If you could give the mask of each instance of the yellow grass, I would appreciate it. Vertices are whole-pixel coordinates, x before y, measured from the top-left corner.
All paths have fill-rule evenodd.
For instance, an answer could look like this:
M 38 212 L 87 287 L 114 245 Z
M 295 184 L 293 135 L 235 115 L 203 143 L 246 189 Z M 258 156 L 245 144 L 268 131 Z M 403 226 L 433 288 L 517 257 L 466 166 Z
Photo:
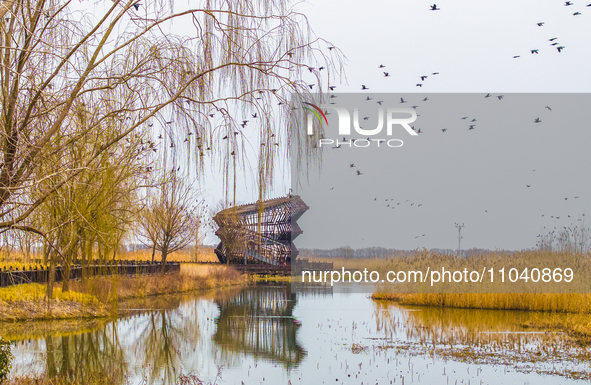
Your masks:
M 43 300 L 46 295 L 46 286 L 34 283 L 29 284 L 25 284 L 0 288 L 0 301 L 8 302 Z M 73 301 L 85 304 L 97 303 L 97 299 L 91 295 L 73 291 L 63 293 L 60 287 L 54 288 L 52 298 L 61 301 Z
M 591 313 L 591 294 L 569 294 L 547 293 L 374 293 L 371 298 L 393 300 L 406 305 L 434 306 L 460 308 L 483 309 L 518 310 L 569 313 Z
M 132 298 L 140 298 L 154 295 L 178 293 L 200 290 L 209 290 L 245 283 L 245 277 L 231 267 L 221 265 L 203 266 L 188 264 L 181 264 L 181 272 L 162 276 L 158 274 L 150 275 L 139 275 L 135 277 L 123 276 L 101 277 L 95 277 L 88 279 L 86 283 L 79 281 L 72 282 L 70 287 L 74 290 L 89 293 L 98 298 L 100 302 L 107 303 L 117 300 Z

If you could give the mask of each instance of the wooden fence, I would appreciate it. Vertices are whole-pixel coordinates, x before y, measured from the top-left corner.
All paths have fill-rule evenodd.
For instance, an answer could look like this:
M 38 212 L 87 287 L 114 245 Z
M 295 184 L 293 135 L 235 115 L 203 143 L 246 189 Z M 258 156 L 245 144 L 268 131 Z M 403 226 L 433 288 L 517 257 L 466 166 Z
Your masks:
M 97 260 L 91 265 L 84 267 L 86 271 L 87 276 L 95 276 L 100 275 L 104 276 L 115 275 L 124 275 L 153 274 L 161 272 L 161 264 L 141 261 L 128 261 L 122 260 L 106 265 L 100 265 Z M 6 268 L 0 271 L 0 287 L 15 285 L 26 283 L 47 283 L 49 275 L 49 270 L 36 267 L 22 270 Z M 79 279 L 82 277 L 83 269 L 81 265 L 75 265 L 70 268 L 70 279 Z M 180 272 L 180 263 L 176 262 L 167 262 L 165 273 Z M 63 281 L 64 266 L 57 266 L 55 274 L 55 282 Z

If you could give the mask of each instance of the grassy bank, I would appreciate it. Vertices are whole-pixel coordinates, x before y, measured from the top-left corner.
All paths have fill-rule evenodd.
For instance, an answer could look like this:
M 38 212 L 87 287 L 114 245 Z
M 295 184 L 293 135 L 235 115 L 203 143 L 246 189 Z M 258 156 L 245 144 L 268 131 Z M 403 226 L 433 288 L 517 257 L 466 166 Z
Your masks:
M 161 275 L 151 275 L 96 277 L 89 278 L 85 282 L 73 280 L 70 284 L 70 292 L 61 292 L 61 284 L 55 284 L 52 300 L 46 301 L 46 286 L 37 284 L 26 284 L 0 288 L 0 321 L 40 320 L 103 317 L 117 314 L 117 305 L 119 301 L 131 298 L 143 298 L 156 295 L 188 292 L 200 290 L 211 290 L 246 283 L 246 278 L 234 269 L 226 266 L 208 266 L 188 264 L 182 264 L 180 273 Z

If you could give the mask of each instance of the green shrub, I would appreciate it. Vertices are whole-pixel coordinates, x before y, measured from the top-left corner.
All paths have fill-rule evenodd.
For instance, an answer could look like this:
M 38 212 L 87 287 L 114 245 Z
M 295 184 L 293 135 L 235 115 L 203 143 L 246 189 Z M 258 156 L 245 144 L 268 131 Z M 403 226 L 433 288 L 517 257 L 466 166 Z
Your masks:
M 0 383 L 3 383 L 8 377 L 11 367 L 12 363 L 13 355 L 11 351 L 11 347 L 10 342 L 6 341 L 0 336 Z

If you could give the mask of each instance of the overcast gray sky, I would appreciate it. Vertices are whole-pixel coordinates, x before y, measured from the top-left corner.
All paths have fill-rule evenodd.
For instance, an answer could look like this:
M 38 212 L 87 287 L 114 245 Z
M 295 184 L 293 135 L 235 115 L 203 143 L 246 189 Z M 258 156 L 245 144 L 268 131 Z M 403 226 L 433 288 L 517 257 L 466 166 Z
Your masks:
M 440 119 L 440 113 L 419 107 L 417 125 L 424 133 L 407 141 L 401 151 L 379 153 L 387 164 L 406 165 L 402 168 L 389 167 L 395 181 L 385 186 L 360 184 L 373 191 L 368 196 L 423 201 L 422 211 L 397 211 L 396 220 L 389 218 L 389 232 L 374 231 L 374 236 L 357 237 L 336 231 L 343 218 L 325 213 L 319 208 L 333 203 L 342 208 L 356 194 L 359 181 L 355 179 L 348 185 L 346 179 L 331 178 L 351 153 L 325 154 L 325 169 L 316 185 L 310 185 L 306 191 L 313 194 L 304 200 L 313 208 L 299 220 L 304 233 L 297 241 L 298 247 L 381 246 L 411 249 L 418 247 L 457 248 L 457 233 L 453 223 L 462 220 L 465 224 L 463 246 L 511 249 L 533 247 L 541 228 L 567 225 L 580 216 L 591 203 L 586 175 L 591 157 L 586 151 L 588 121 L 585 108 L 573 108 L 572 103 L 588 102 L 587 96 L 550 95 L 546 98 L 510 97 L 510 93 L 587 93 L 591 88 L 590 64 L 591 10 L 587 3 L 574 1 L 572 6 L 565 6 L 563 1 L 437 1 L 438 11 L 429 10 L 432 3 L 413 0 L 389 1 L 314 0 L 297 4 L 296 9 L 306 15 L 315 34 L 339 48 L 346 57 L 345 77 L 331 80 L 336 95 L 361 91 L 361 84 L 366 85 L 371 93 L 475 93 L 473 101 L 484 100 L 485 93 L 506 94 L 504 108 L 520 108 L 518 103 L 530 100 L 534 105 L 520 116 L 524 120 L 499 128 L 500 119 L 481 120 L 473 131 L 450 121 L 444 137 L 439 124 L 426 124 L 425 119 Z M 256 200 L 256 192 L 249 172 L 240 175 L 245 181 L 239 183 L 238 200 L 245 203 Z M 221 197 L 221 179 L 211 172 L 203 182 L 210 204 Z M 359 153 L 354 158 L 368 180 L 379 169 L 373 158 Z M 384 220 L 373 208 L 354 213 L 359 227 Z M 284 195 L 290 187 L 289 171 L 278 175 L 272 196 Z M 487 113 L 484 106 L 454 110 L 463 116 Z M 320 237 L 315 225 L 317 218 L 324 218 L 322 223 L 333 231 Z M 439 99 L 430 105 L 449 108 L 461 106 Z M 558 114 L 570 117 L 568 124 L 557 118 Z M 553 221 L 541 214 L 562 217 Z M 543 121 L 538 124 L 532 123 L 538 115 Z M 552 112 L 543 107 L 554 103 Z M 317 68 L 325 63 L 309 63 Z
M 422 129 L 422 134 L 412 138 L 403 131 L 396 134 L 406 143 L 399 149 L 340 149 L 325 151 L 323 169 L 300 192 L 311 209 L 299 221 L 304 233 L 297 241 L 297 247 L 380 246 L 410 249 L 425 247 L 456 248 L 458 243 L 455 222 L 464 222 L 463 247 L 518 249 L 533 247 L 542 229 L 579 224 L 591 203 L 591 186 L 586 175 L 591 165 L 588 106 L 591 86 L 590 64 L 591 8 L 581 1 L 566 7 L 563 1 L 439 1 L 437 11 L 430 11 L 430 2 L 404 1 L 370 1 L 361 3 L 350 1 L 312 1 L 300 4 L 299 8 L 308 18 L 315 32 L 341 49 L 347 57 L 346 82 L 336 83 L 335 95 L 361 108 L 387 96 L 376 96 L 374 101 L 365 102 L 366 97 L 375 93 L 391 93 L 392 105 L 403 95 L 411 105 L 418 105 L 416 127 Z M 429 95 L 429 102 L 421 102 L 426 95 L 411 95 L 417 93 L 475 93 L 471 95 Z M 328 136 L 335 135 L 337 123 L 329 121 Z M 463 116 L 477 120 L 473 131 Z M 386 207 L 393 197 L 396 210 Z M 357 103 L 354 96 L 338 94 L 358 92 Z M 370 89 L 362 92 L 362 83 Z M 364 175 L 355 175 L 358 168 Z M 495 96 L 506 95 L 501 101 Z M 511 93 L 539 93 L 525 95 Z

